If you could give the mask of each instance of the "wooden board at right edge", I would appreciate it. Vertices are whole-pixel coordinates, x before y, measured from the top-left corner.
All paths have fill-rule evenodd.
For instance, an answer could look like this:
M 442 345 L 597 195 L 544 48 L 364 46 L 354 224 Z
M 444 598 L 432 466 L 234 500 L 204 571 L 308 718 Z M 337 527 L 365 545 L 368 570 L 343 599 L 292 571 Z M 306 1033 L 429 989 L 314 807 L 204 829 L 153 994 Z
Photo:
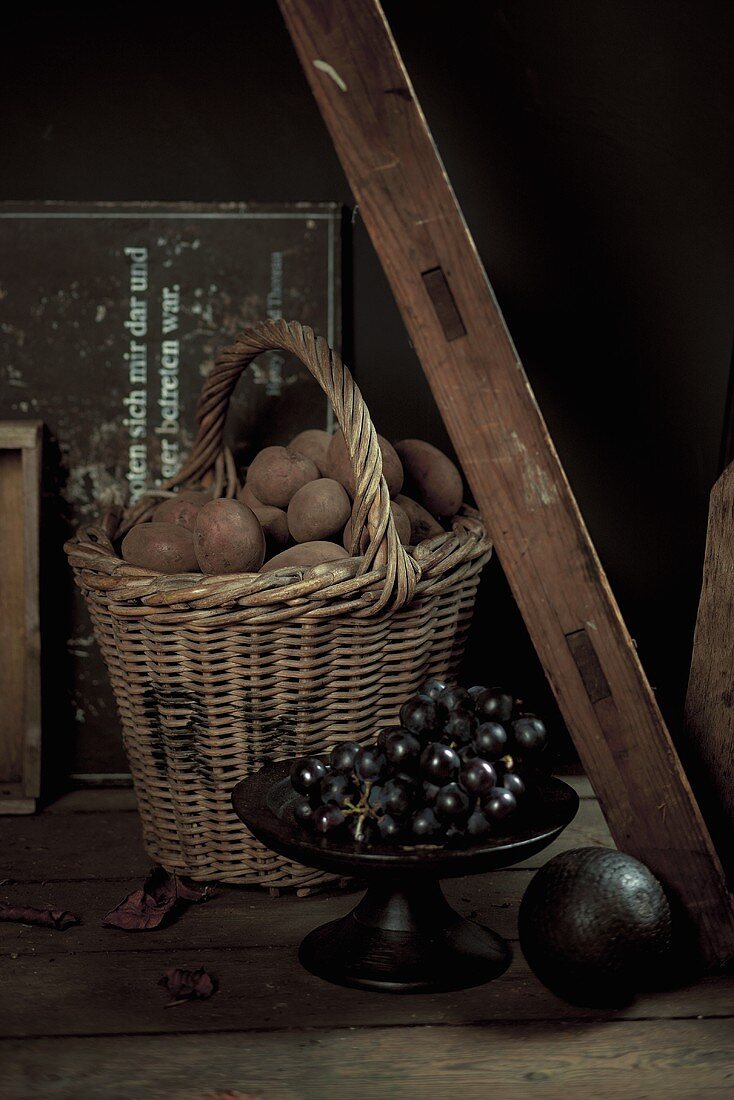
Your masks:
M 703 957 L 712 968 L 734 958 L 734 913 L 720 860 L 632 644 L 508 332 L 378 0 L 278 0 L 289 32 L 475 497 L 486 520 L 508 581 L 618 846 L 641 859 L 682 903 L 697 930 Z

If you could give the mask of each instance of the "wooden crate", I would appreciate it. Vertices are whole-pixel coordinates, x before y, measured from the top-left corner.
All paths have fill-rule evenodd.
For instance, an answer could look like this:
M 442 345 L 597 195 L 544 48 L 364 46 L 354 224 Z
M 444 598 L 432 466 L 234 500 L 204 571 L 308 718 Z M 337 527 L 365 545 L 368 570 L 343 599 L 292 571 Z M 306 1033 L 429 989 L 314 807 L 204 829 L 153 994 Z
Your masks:
M 33 813 L 40 790 L 40 759 L 41 737 L 39 589 L 39 510 L 41 463 L 41 421 L 0 421 L 0 604 L 0 751 L 0 812 L 8 814 Z

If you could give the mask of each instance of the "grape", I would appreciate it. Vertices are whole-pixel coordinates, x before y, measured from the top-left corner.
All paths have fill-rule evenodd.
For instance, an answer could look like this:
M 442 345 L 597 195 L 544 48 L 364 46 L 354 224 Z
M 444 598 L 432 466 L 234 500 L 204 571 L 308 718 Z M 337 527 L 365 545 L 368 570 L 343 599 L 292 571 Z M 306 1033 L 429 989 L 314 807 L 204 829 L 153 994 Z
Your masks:
M 473 707 L 471 698 L 465 689 L 457 686 L 448 686 L 439 695 L 436 703 L 439 715 L 445 720 L 452 714 L 457 712 L 464 713 L 472 713 Z
M 476 759 L 480 759 L 474 746 L 473 743 L 456 748 L 456 751 L 460 759 L 462 765 Z
M 480 807 L 476 807 L 470 816 L 465 827 L 466 834 L 472 837 L 479 837 L 487 835 L 491 830 L 491 825 L 484 812 Z
M 382 785 L 373 783 L 370 788 L 367 800 L 369 806 L 374 809 L 382 805 L 383 791 Z
M 488 759 L 497 758 L 504 754 L 507 744 L 507 732 L 500 723 L 492 721 L 480 724 L 475 731 L 472 742 L 478 756 Z
M 333 831 L 344 823 L 345 819 L 344 815 L 339 807 L 332 803 L 318 806 L 314 809 L 311 821 L 312 827 L 315 832 L 321 834 L 325 834 Z
M 473 734 L 476 728 L 476 721 L 472 715 L 458 711 L 450 714 L 444 723 L 442 736 L 445 741 L 450 741 L 459 744 L 468 744 L 471 740 Z
M 503 777 L 500 786 L 508 790 L 514 795 L 516 799 L 524 793 L 526 788 L 523 779 L 516 772 L 508 770 Z
M 343 806 L 346 801 L 351 801 L 356 794 L 355 787 L 348 776 L 341 774 L 327 774 L 321 782 L 319 790 L 322 803 L 333 803 Z
M 384 749 L 388 764 L 393 768 L 417 770 L 420 761 L 421 743 L 415 735 L 406 730 L 401 729 L 391 733 L 385 742 Z
M 511 723 L 515 742 L 522 753 L 533 753 L 542 749 L 545 745 L 547 737 L 546 727 L 542 721 L 534 715 L 526 714 Z
M 486 691 L 475 700 L 476 714 L 480 721 L 488 721 L 503 722 L 511 720 L 513 706 L 513 697 L 505 692 L 498 688 L 491 688 Z
M 463 764 L 459 773 L 459 784 L 471 795 L 478 797 L 484 795 L 497 785 L 497 777 L 495 769 L 489 762 L 477 756 Z
M 381 730 L 377 737 L 375 744 L 378 750 L 384 752 L 387 739 L 396 731 L 396 727 L 386 727 Z
M 426 839 L 436 837 L 441 833 L 442 829 L 441 825 L 432 808 L 425 807 L 415 812 L 410 823 L 410 829 L 413 836 L 418 839 Z
M 447 686 L 445 682 L 436 678 L 430 678 L 424 682 L 419 691 L 420 694 L 425 695 L 435 701 L 441 693 Z
M 423 778 L 440 784 L 455 777 L 460 767 L 460 760 L 456 752 L 448 746 L 436 741 L 428 745 L 424 750 L 420 759 L 421 774 Z
M 487 690 L 485 686 L 480 685 L 476 685 L 468 688 L 468 694 L 474 703 L 477 699 L 481 695 Z
M 310 827 L 312 821 L 313 809 L 307 797 L 302 796 L 296 800 L 293 806 L 293 811 L 294 817 L 298 824 L 303 827 Z
M 343 742 L 334 746 L 330 755 L 330 763 L 333 770 L 338 773 L 348 775 L 352 773 L 355 757 L 360 748 L 359 744 L 355 742 Z
M 381 837 L 386 840 L 395 841 L 400 835 L 402 831 L 402 826 L 396 819 L 389 814 L 385 814 L 379 820 L 377 826 Z
M 381 806 L 386 814 L 396 817 L 404 817 L 413 807 L 418 784 L 410 784 L 396 778 L 387 780 L 382 789 Z
M 482 806 L 485 815 L 491 820 L 498 821 L 504 818 L 514 811 L 517 805 L 515 797 L 510 791 L 502 787 L 495 787 L 490 790 L 484 800 Z
M 366 781 L 378 781 L 383 778 L 387 770 L 385 756 L 375 748 L 370 746 L 364 746 L 356 753 L 354 761 L 354 773 L 360 779 Z
M 433 699 L 428 696 L 418 694 L 408 700 L 400 709 L 399 715 L 402 726 L 410 732 L 420 737 L 425 738 L 436 729 L 436 705 Z
M 439 785 L 424 781 L 423 784 L 423 792 L 426 803 L 432 803 L 434 800 L 440 789 Z
M 312 757 L 305 757 L 295 761 L 291 769 L 290 776 L 291 784 L 299 794 L 308 795 L 316 790 L 327 773 L 327 769 L 320 759 Z
M 435 814 L 438 819 L 447 823 L 457 823 L 467 819 L 472 808 L 472 801 L 467 793 L 456 783 L 449 783 L 441 788 L 436 797 L 433 807 Z

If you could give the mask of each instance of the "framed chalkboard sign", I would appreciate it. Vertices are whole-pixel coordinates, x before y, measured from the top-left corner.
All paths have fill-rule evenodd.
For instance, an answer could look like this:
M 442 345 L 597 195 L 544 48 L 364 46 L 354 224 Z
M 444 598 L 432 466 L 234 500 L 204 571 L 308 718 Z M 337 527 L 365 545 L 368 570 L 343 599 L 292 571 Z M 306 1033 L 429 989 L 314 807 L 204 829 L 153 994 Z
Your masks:
M 244 326 L 265 318 L 291 317 L 311 326 L 334 346 L 340 347 L 342 211 L 338 204 L 216 204 L 0 203 L 0 418 L 44 420 L 52 443 L 46 454 L 57 456 L 56 492 L 63 508 L 59 530 L 98 518 L 98 503 L 133 498 L 175 472 L 191 445 L 195 430 L 195 407 L 202 380 L 219 350 Z M 68 770 L 77 775 L 112 774 L 126 771 L 113 699 L 85 610 L 68 575 L 42 597 L 63 612 L 64 625 L 48 643 L 63 646 L 53 664 L 68 671 L 57 679 L 52 718 L 67 746 Z M 232 404 L 226 436 L 240 462 L 263 444 L 286 441 L 305 427 L 330 427 L 332 414 L 321 391 L 298 361 L 273 352 L 261 358 L 241 381 Z M 69 585 L 62 600 L 57 585 Z

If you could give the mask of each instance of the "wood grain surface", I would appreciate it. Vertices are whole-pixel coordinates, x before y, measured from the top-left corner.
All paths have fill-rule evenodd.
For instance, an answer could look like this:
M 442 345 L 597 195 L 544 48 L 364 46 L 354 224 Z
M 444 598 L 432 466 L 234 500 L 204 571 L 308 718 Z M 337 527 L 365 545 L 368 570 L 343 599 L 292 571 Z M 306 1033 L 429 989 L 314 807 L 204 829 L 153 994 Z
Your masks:
M 486 1100 L 490 1095 L 505 1100 L 556 1100 L 560 1097 L 602 1097 L 606 1100 L 645 1100 L 665 1094 L 666 1100 L 713 1100 L 730 1096 L 733 1061 L 730 1020 L 684 1020 L 608 1023 L 579 1021 L 530 1023 L 506 1021 L 477 1026 L 303 1030 L 256 1034 L 227 1034 L 43 1040 L 4 1043 L 5 1070 L 0 1085 L 1 1100 L 40 1098 L 58 1100 L 244 1100 L 349 1100 L 353 1097 L 398 1100 L 448 1100 L 458 1094 L 465 1100 Z
M 280 0 L 280 6 L 297 52 L 477 502 L 493 537 L 501 563 L 618 846 L 643 860 L 683 901 L 700 932 L 701 949 L 712 966 L 734 957 L 734 915 L 721 864 L 598 559 L 405 70 L 378 0 Z
M 41 426 L 39 421 L 24 422 L 0 421 L 0 812 L 28 813 L 33 811 L 40 787 L 41 712 L 39 590 L 39 508 L 41 465 Z
M 611 1024 L 595 1022 L 537 1023 L 502 1022 L 468 1027 L 373 1027 L 365 1031 L 328 1030 L 222 1035 L 157 1036 L 6 1043 L 7 1068 L 0 1083 L 1 1099 L 61 1100 L 251 1100 L 411 1100 L 445 1100 L 458 1096 L 465 1100 L 578 1097 L 601 1097 L 606 1100 L 645 1100 L 662 1095 L 673 1100 L 712 1100 L 731 1096 L 733 1061 L 730 1020 L 670 1020 Z
M 734 464 L 730 464 L 721 475 L 711 491 L 702 587 L 697 617 L 686 703 L 686 725 L 691 755 L 701 774 L 701 789 L 708 792 L 703 803 L 712 833 L 731 881 L 734 876 L 734 700 Z

